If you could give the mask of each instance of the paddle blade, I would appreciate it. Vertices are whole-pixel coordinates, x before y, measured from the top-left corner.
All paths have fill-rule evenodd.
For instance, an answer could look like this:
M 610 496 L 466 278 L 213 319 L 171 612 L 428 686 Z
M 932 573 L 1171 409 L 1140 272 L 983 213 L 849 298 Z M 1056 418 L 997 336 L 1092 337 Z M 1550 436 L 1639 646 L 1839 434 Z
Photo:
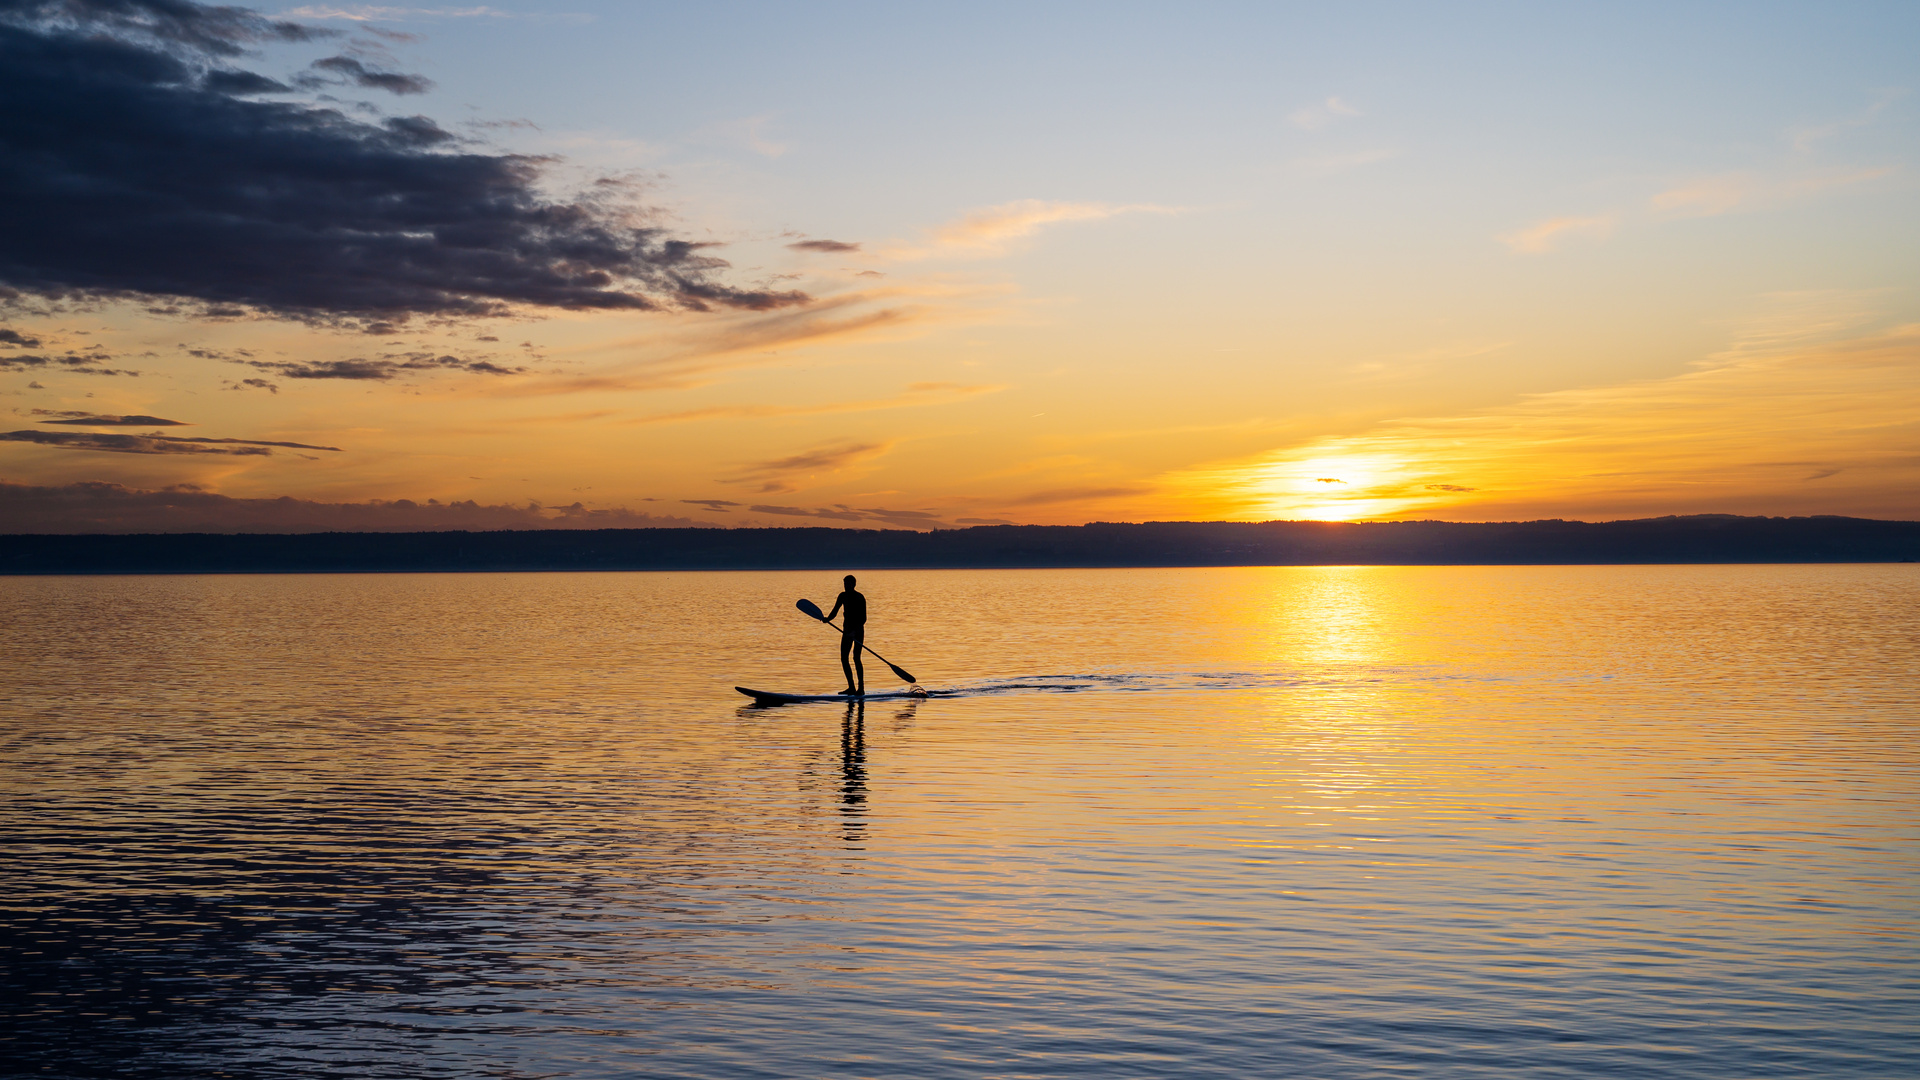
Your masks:
M 897 665 L 889 663 L 888 665 L 891 669 L 893 673 L 903 681 L 910 683 L 917 683 L 917 679 L 909 672 Z
M 820 608 L 809 599 L 800 599 L 796 605 L 798 610 L 819 621 L 825 621 L 825 617 Z

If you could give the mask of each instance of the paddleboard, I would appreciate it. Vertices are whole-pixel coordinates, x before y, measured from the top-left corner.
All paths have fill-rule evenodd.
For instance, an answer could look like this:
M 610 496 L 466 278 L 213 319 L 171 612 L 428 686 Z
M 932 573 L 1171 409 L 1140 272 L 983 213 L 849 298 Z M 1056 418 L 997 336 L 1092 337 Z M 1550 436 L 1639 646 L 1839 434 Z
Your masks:
M 818 702 L 843 702 L 913 699 L 946 695 L 936 692 L 905 690 L 872 692 L 859 696 L 839 694 L 790 694 L 764 691 L 736 686 L 737 691 L 762 703 L 780 704 Z

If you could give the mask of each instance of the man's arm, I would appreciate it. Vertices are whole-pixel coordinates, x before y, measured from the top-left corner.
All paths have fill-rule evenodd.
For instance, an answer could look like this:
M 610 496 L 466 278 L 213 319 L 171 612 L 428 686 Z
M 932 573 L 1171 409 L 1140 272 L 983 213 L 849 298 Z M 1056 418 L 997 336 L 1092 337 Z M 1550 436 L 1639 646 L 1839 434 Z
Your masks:
M 845 592 L 837 596 L 831 611 L 825 616 L 823 621 L 831 621 L 840 611 L 845 601 Z

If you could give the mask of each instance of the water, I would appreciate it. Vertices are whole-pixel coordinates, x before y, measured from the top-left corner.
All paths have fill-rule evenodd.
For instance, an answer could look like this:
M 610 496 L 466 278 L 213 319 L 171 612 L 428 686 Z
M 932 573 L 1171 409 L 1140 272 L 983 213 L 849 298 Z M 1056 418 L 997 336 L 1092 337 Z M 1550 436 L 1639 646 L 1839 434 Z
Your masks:
M 830 600 L 838 575 L 788 573 L 11 578 L 0 589 L 0 827 L 6 967 L 1 1055 L 18 1075 L 81 1077 L 1906 1077 L 1920 1074 L 1915 835 L 1920 831 L 1920 567 L 1882 566 L 1314 568 L 868 573 L 873 644 L 931 686 L 969 692 L 927 701 L 755 708 L 730 687 L 836 690 L 835 638 L 791 609 L 796 597 Z

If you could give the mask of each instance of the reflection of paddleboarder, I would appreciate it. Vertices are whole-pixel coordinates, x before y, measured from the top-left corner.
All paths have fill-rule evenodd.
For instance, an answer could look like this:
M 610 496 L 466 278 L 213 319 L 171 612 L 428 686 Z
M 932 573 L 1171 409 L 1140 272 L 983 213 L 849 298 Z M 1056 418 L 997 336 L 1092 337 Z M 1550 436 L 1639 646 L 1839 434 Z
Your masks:
M 855 590 L 856 579 L 852 574 L 844 577 L 845 590 L 839 594 L 825 619 L 830 620 L 844 609 L 845 614 L 840 647 L 840 660 L 847 679 L 847 687 L 842 693 L 849 695 L 864 695 L 864 671 L 861 654 L 864 647 L 864 633 L 867 616 L 867 603 L 864 595 Z

